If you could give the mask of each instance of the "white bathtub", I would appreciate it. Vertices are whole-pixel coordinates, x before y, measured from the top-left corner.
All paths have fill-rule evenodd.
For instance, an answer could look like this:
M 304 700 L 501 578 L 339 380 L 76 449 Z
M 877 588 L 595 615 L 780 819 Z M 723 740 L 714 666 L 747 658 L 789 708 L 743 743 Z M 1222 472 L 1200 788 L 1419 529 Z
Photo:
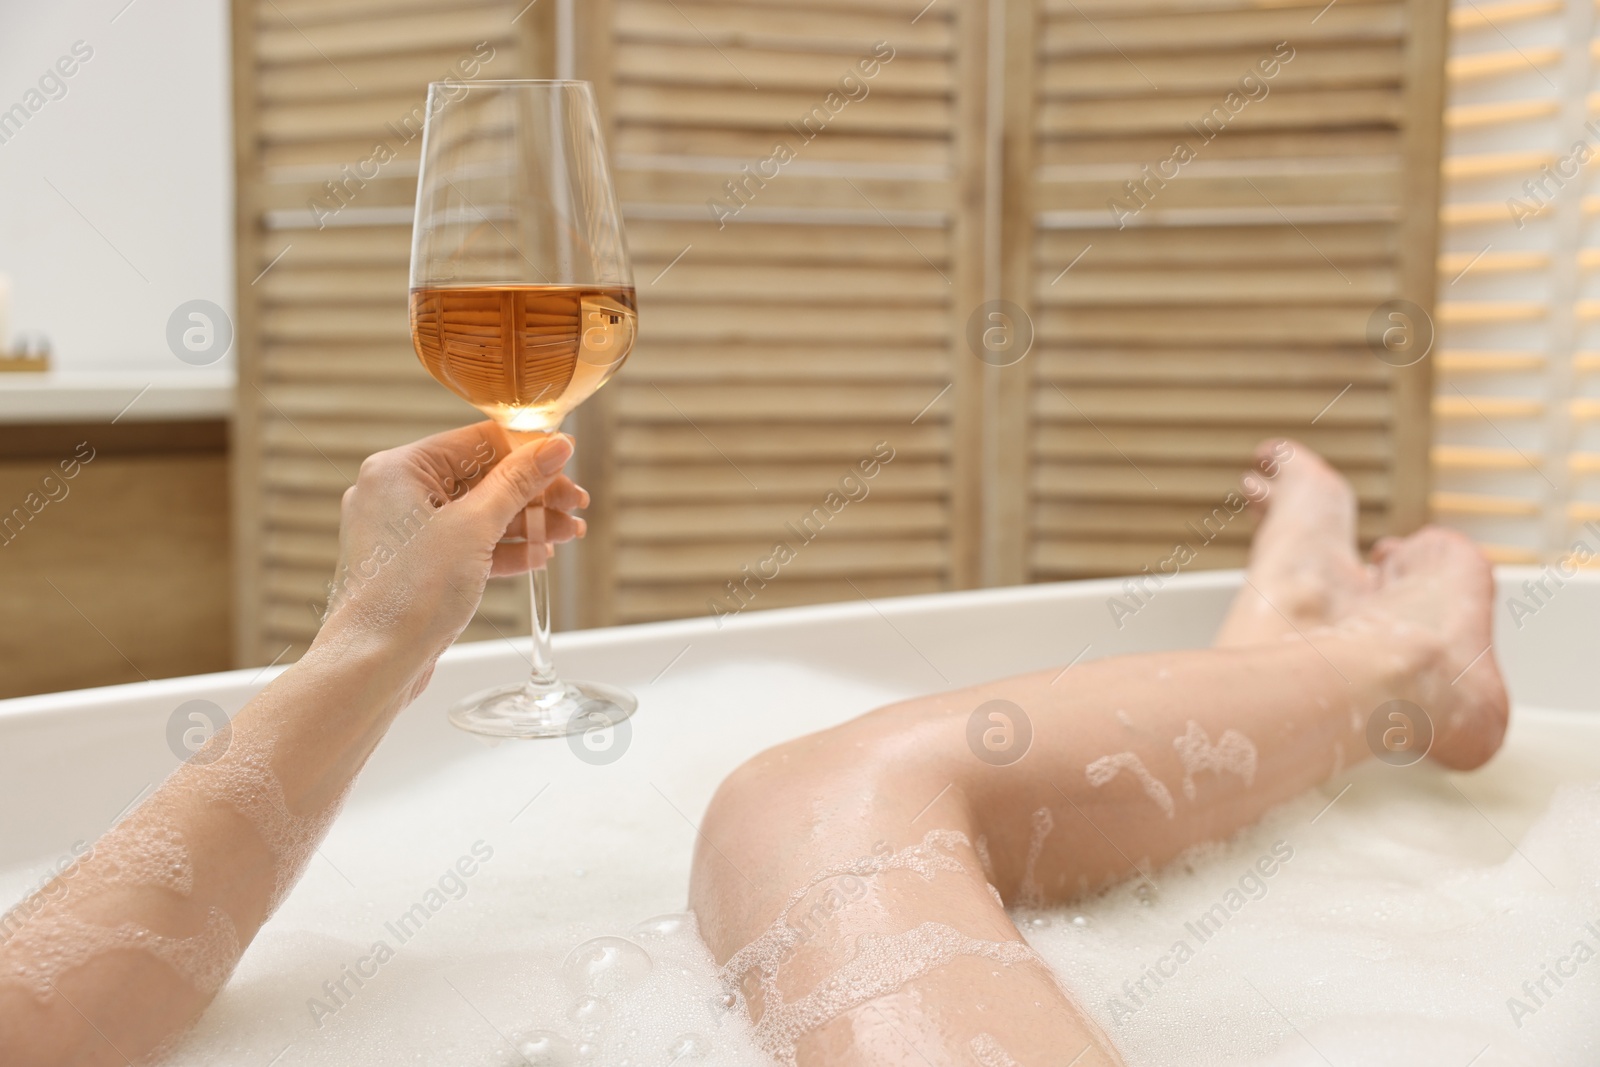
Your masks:
M 846 719 L 887 700 L 1085 658 L 1207 644 L 1238 581 L 1231 571 L 1176 578 L 1119 631 L 1106 605 L 1118 581 L 1071 583 L 754 613 L 717 625 L 705 619 L 557 635 L 557 660 L 564 673 L 626 684 L 641 698 L 628 738 L 585 760 L 564 742 L 511 742 L 491 747 L 448 726 L 443 709 L 466 692 L 517 678 L 526 668 L 518 644 L 495 642 L 456 647 L 444 656 L 430 687 L 383 742 L 306 877 L 253 947 L 181 1061 L 254 1064 L 427 1062 L 519 1063 L 506 1038 L 527 1027 L 571 1028 L 558 1008 L 570 1000 L 555 962 L 583 937 L 624 933 L 647 916 L 682 911 L 695 826 L 719 780 L 741 761 L 775 742 Z M 175 709 L 199 699 L 235 712 L 274 672 L 245 671 L 0 701 L 0 865 L 12 871 L 0 887 L 10 901 L 80 840 L 91 840 L 178 763 L 167 737 Z M 1474 802 L 1507 840 L 1486 849 L 1505 856 L 1560 782 L 1600 778 L 1600 720 L 1587 717 L 1600 703 L 1600 580 L 1572 579 L 1518 629 L 1504 604 L 1537 571 L 1502 569 L 1497 646 L 1518 710 L 1507 752 L 1469 781 Z M 718 1014 L 713 985 L 692 944 L 661 942 L 656 971 L 683 970 L 618 1031 L 606 1064 L 669 1062 L 661 1050 L 677 1030 L 702 1033 L 715 1050 L 706 1062 L 741 1063 L 740 1022 Z M 495 857 L 360 989 L 342 1001 L 321 992 L 475 844 Z M 1537 759 L 1520 756 L 1520 738 L 1536 735 Z

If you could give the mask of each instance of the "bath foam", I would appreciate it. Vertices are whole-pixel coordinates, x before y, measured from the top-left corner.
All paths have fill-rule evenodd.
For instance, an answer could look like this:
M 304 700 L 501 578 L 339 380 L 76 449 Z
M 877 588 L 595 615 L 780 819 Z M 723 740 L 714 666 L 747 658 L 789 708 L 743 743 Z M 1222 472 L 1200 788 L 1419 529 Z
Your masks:
M 1023 1067 L 1020 1062 L 1011 1057 L 998 1040 L 985 1031 L 970 1039 L 969 1048 L 975 1058 L 982 1067 Z
M 1472 780 L 1421 766 L 1402 775 L 1372 763 L 1352 773 L 1353 789 L 1330 809 L 1334 788 L 1295 800 L 1225 845 L 1199 849 L 1162 870 L 1160 898 L 1144 904 L 1127 884 L 1078 905 L 1090 922 L 1021 928 L 1069 992 L 1116 1045 L 1130 1067 L 1184 1062 L 1185 1067 L 1326 1067 L 1326 1062 L 1377 1067 L 1593 1066 L 1600 1024 L 1592 1011 L 1600 986 L 1600 786 L 1567 786 L 1511 852 L 1475 808 L 1454 797 L 1453 780 L 1502 825 L 1506 816 L 1473 790 Z M 1219 929 L 1192 929 L 1195 919 L 1241 888 L 1253 898 Z M 1265 879 L 1254 874 L 1277 840 L 1292 842 L 1295 860 Z M 1156 959 L 1165 958 L 1162 981 L 1140 983 Z M 1563 985 L 1540 979 L 1562 960 Z M 1578 940 L 1598 953 L 1579 963 Z
M 758 1047 L 786 1067 L 796 1065 L 796 1045 L 801 1038 L 856 1007 L 902 988 L 905 984 L 962 957 L 980 957 L 1005 965 L 1038 960 L 1032 949 L 1020 941 L 990 941 L 967 937 L 945 923 L 926 922 L 911 930 L 895 935 L 864 935 L 857 939 L 855 956 L 808 994 L 792 1002 L 769 1006 L 756 1024 L 753 1035 Z
M 725 979 L 742 998 L 741 982 L 748 973 L 755 972 L 764 1004 L 768 1007 L 783 1000 L 777 984 L 779 966 L 789 952 L 805 938 L 804 931 L 788 923 L 790 913 L 816 886 L 834 878 L 871 876 L 890 870 L 911 870 L 930 882 L 937 871 L 964 873 L 968 867 L 952 854 L 956 848 L 970 844 L 965 835 L 957 831 L 936 829 L 929 831 L 919 844 L 886 854 L 875 852 L 846 863 L 830 866 L 814 874 L 807 883 L 790 894 L 772 925 L 761 935 L 732 955 L 720 970 Z
M 447 763 L 405 768 L 404 788 L 385 788 L 388 754 L 383 750 L 321 849 L 359 884 L 355 891 L 330 865 L 314 862 L 167 1067 L 270 1061 L 292 1043 L 277 1067 L 390 1067 L 402 1063 L 523 1064 L 440 974 L 507 1035 L 546 1028 L 595 1051 L 584 1066 L 666 1065 L 675 1037 L 689 1030 L 710 1037 L 712 1049 L 695 1067 L 753 1067 L 768 1061 L 752 1043 L 747 1015 L 726 1002 L 716 963 L 692 927 L 645 944 L 656 965 L 642 986 L 613 999 L 602 1031 L 583 1033 L 559 965 L 573 947 L 597 935 L 625 935 L 641 919 L 681 909 L 695 834 L 649 782 L 688 812 L 701 809 L 723 773 L 760 749 L 914 693 L 777 659 L 698 669 L 690 656 L 659 681 L 628 756 L 610 769 L 582 764 L 563 746 L 471 746 Z M 1579 884 L 1600 885 L 1594 834 L 1556 817 L 1550 842 L 1529 831 L 1559 782 L 1600 779 L 1600 744 L 1573 744 L 1600 735 L 1600 722 L 1518 709 L 1506 751 L 1481 772 L 1451 777 L 1562 889 L 1554 892 L 1426 762 L 1402 773 L 1371 760 L 1347 773 L 1356 786 L 1307 829 L 1307 825 L 1346 782 L 1326 786 L 1290 811 L 1299 821 L 1238 842 L 1158 872 L 1163 894 L 1145 907 L 1126 889 L 1058 911 L 1049 929 L 1023 929 L 1092 1014 L 1169 947 L 1198 902 L 1209 908 L 1274 839 L 1286 838 L 1298 849 L 1293 863 L 1142 1010 L 1129 1033 L 1108 1024 L 1132 1067 L 1328 1066 L 1237 976 L 1244 973 L 1339 1067 L 1465 1067 L 1491 1038 L 1536 1039 L 1526 1057 L 1497 1044 L 1471 1067 L 1593 1067 L 1600 1028 L 1592 961 L 1518 1031 L 1510 1026 L 1504 1001 L 1562 954 L 1531 944 L 1539 911 L 1552 909 L 1547 940 L 1553 948 L 1572 942 L 1564 920 L 1579 908 Z M 480 834 L 493 839 L 497 857 L 458 906 L 453 903 L 321 1029 L 309 1029 L 305 1003 Z M 1477 877 L 1514 892 L 1511 916 L 1463 914 L 1451 902 Z M 61 847 L 0 869 L 0 901 L 11 903 L 34 885 Z M 654 744 L 644 725 L 672 723 L 679 708 L 697 726 L 680 747 Z M 1440 1008 L 1464 990 L 1469 1009 L 1501 1017 L 1492 1026 Z M 1416 1033 L 1401 1047 L 1380 1023 L 1403 1014 Z M 1485 985 L 1509 959 L 1520 969 L 1502 987 Z M 957 1063 L 975 1064 L 963 1040 L 949 1052 Z M 759 721 L 748 713 L 752 690 L 765 693 Z M 549 781 L 550 790 L 512 824 L 507 822 Z M 1474 943 L 1485 929 L 1495 938 L 1493 955 Z M 1333 983 L 1313 984 L 1312 974 L 1330 965 Z M 533 922 L 527 903 L 537 897 L 544 914 Z M 1437 873 L 1448 891 L 1423 884 Z M 1058 1067 L 1080 1051 L 1063 1048 Z M 1409 900 L 1426 889 L 1425 908 Z
M 1037 880 L 1037 864 L 1042 855 L 1045 841 L 1054 826 L 1053 816 L 1048 807 L 1042 807 L 1033 813 L 1031 821 L 1032 825 L 1029 847 L 1024 872 L 1019 889 L 1019 904 L 1026 908 L 1042 908 L 1046 895 Z
M 1168 788 L 1151 774 L 1134 752 L 1124 752 L 1099 758 L 1086 766 L 1086 777 L 1091 786 L 1098 788 L 1110 782 L 1123 770 L 1133 774 L 1140 782 L 1147 796 L 1160 807 L 1168 819 L 1175 818 L 1175 804 Z
M 1234 774 L 1240 777 L 1246 786 L 1253 784 L 1257 763 L 1257 750 L 1248 737 L 1232 729 L 1225 730 L 1216 744 L 1212 744 L 1207 733 L 1197 722 L 1190 720 L 1184 735 L 1174 740 L 1172 744 L 1184 766 L 1183 793 L 1188 800 L 1195 801 L 1197 792 L 1193 776 L 1203 771 Z

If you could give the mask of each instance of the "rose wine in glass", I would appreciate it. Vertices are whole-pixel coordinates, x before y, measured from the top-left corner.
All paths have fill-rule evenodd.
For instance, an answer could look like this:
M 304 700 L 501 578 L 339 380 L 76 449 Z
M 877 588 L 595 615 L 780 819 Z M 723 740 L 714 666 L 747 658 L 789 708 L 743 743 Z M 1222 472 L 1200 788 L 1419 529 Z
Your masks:
M 409 317 L 415 353 L 434 378 L 503 426 L 522 445 L 557 429 L 565 416 L 607 382 L 632 350 L 638 322 L 632 274 L 590 85 L 571 81 L 481 81 L 430 84 L 412 248 Z M 529 680 L 473 695 L 449 711 L 451 722 L 467 731 L 499 737 L 557 737 L 621 722 L 637 707 L 632 693 L 606 683 L 562 681 L 551 666 L 549 571 L 541 567 L 530 575 L 533 625 L 533 668 Z

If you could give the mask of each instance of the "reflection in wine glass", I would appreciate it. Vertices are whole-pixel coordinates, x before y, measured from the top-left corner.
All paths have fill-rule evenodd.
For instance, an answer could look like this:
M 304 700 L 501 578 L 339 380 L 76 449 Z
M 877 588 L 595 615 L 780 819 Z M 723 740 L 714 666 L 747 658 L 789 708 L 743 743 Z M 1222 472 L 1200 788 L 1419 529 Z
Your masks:
M 602 386 L 626 359 L 636 339 L 637 317 L 632 273 L 590 86 L 572 81 L 488 81 L 430 84 L 411 260 L 410 327 L 416 354 L 435 379 L 488 415 L 523 443 L 556 429 L 565 416 Z M 612 685 L 559 680 L 551 665 L 548 571 L 532 571 L 533 669 L 529 681 L 476 694 L 450 711 L 451 722 L 468 731 L 504 737 L 557 737 L 603 722 L 620 722 L 637 707 L 633 695 Z

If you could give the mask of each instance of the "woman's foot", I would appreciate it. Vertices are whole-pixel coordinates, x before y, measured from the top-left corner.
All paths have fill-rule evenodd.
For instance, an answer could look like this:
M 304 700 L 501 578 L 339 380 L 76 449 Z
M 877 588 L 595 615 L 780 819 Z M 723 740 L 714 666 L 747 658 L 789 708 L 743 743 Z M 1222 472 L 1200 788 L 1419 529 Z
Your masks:
M 1236 598 L 1214 642 L 1218 647 L 1258 644 L 1336 621 L 1350 611 L 1357 600 L 1377 588 L 1373 571 L 1361 563 L 1356 548 L 1357 501 L 1349 483 L 1312 450 L 1297 442 L 1278 438 L 1258 445 L 1252 474 L 1266 490 L 1255 506 L 1262 515 L 1251 545 L 1246 584 Z
M 1417 667 L 1397 686 L 1430 717 L 1434 735 L 1429 755 L 1448 768 L 1466 770 L 1481 766 L 1501 747 L 1509 716 L 1508 697 L 1492 646 L 1494 583 L 1491 564 L 1465 535 L 1432 525 L 1404 538 L 1386 538 L 1373 548 L 1378 585 L 1339 626 L 1373 633 L 1382 648 L 1400 652 Z

